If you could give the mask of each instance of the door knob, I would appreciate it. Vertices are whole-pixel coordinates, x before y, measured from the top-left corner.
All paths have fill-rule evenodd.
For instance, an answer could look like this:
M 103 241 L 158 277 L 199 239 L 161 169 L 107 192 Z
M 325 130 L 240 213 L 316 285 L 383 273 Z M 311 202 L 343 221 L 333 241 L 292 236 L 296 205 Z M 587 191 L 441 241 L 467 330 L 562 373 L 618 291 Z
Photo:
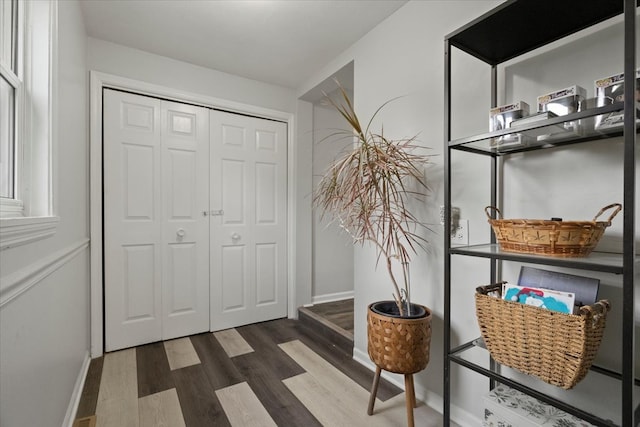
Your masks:
M 242 237 L 237 233 L 232 233 L 231 238 L 232 240 L 236 241 L 240 239 Z
M 179 228 L 176 232 L 176 233 L 179 239 L 180 238 L 184 237 L 186 233 L 184 229 L 183 228 Z

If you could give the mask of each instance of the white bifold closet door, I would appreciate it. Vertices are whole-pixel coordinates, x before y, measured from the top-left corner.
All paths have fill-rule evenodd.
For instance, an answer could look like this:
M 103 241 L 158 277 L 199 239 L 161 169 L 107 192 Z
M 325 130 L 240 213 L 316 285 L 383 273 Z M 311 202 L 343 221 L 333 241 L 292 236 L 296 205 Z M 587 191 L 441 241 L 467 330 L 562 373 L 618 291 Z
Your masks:
M 209 109 L 111 90 L 104 90 L 103 118 L 105 326 L 107 351 L 193 334 L 209 330 L 209 132 Z
M 212 160 L 211 171 L 211 330 L 217 330 L 284 317 L 287 312 L 287 127 L 285 123 L 218 111 L 210 111 Z

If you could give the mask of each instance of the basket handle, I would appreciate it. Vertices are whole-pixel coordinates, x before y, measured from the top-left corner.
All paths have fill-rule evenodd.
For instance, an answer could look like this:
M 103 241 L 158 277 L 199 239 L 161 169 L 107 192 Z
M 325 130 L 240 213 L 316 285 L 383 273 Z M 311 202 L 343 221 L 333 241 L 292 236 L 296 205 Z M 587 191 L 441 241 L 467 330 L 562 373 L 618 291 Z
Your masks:
M 593 220 L 595 222 L 599 216 L 605 212 L 605 211 L 615 207 L 616 208 L 610 216 L 606 222 L 610 224 L 613 218 L 619 213 L 623 206 L 619 203 L 614 203 L 609 205 L 602 208 L 595 216 Z
M 497 216 L 498 219 L 502 218 L 502 214 L 500 210 L 496 207 L 492 206 L 486 206 L 484 210 L 489 220 L 493 219 L 490 213 L 490 209 L 495 211 L 498 215 Z
M 476 288 L 476 292 L 480 294 L 486 295 L 492 292 L 497 292 L 501 293 L 502 287 L 503 284 L 508 282 L 505 281 L 504 281 L 496 283 L 490 285 L 480 286 Z
M 580 306 L 580 313 L 585 315 L 590 314 L 594 314 L 601 315 L 606 313 L 610 310 L 611 306 L 609 300 L 603 299 L 591 305 Z

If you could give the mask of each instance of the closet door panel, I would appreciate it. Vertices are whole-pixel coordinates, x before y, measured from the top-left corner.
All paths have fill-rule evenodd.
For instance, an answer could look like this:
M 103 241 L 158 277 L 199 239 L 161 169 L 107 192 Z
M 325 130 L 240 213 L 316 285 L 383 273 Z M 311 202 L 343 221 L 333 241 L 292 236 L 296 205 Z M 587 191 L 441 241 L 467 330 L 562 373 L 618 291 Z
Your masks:
M 162 253 L 161 220 L 162 216 L 160 110 L 160 100 L 109 90 L 104 91 L 104 129 L 104 250 L 106 351 L 111 351 L 161 339 L 162 316 L 161 273 Z

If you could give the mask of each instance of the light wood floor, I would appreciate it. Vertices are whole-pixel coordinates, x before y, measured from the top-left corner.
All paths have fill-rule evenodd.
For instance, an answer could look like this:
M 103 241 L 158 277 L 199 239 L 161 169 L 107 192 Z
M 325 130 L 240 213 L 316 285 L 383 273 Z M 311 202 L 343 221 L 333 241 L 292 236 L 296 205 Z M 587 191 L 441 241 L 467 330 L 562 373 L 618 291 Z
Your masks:
M 78 411 L 78 419 L 95 415 L 97 427 L 268 426 L 379 426 L 406 426 L 404 392 L 385 382 L 380 386 L 374 416 L 366 415 L 370 388 L 373 374 L 322 337 L 300 327 L 295 320 L 282 319 L 214 333 L 207 333 L 165 342 L 156 343 L 111 353 L 92 361 Z M 441 415 L 422 404 L 415 409 L 416 426 L 442 426 Z

